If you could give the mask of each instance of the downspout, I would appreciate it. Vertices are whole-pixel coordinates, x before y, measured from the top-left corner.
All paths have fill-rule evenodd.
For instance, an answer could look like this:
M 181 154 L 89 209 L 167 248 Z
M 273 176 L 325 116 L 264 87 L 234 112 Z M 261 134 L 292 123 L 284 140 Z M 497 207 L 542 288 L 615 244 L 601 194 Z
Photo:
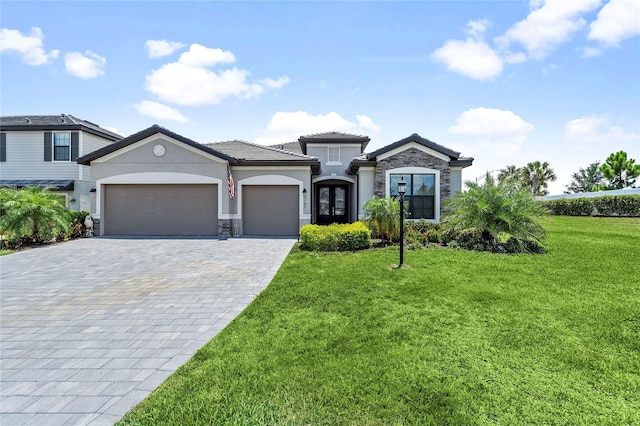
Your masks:
M 355 221 L 358 221 L 359 219 L 360 197 L 359 199 L 359 170 L 355 173 L 356 183 L 356 208 Z
M 310 222 L 311 224 L 315 224 L 314 217 L 314 192 L 313 175 L 313 171 L 310 167 L 310 178 L 309 203 L 311 219 Z

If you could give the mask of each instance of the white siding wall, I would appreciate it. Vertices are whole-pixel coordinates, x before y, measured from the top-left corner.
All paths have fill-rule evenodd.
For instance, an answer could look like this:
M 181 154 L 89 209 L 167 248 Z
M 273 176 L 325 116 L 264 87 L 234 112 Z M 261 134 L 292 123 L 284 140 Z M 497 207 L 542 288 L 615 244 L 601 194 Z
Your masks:
M 8 131 L 6 136 L 7 154 L 6 162 L 0 163 L 0 177 L 3 179 L 64 179 L 75 180 L 79 178 L 79 165 L 75 162 L 44 162 L 44 131 L 22 131 L 18 132 L 14 131 Z
M 114 143 L 110 141 L 102 138 L 85 132 L 81 132 L 80 151 L 80 157 L 88 154 L 112 143 Z M 81 180 L 91 180 L 90 166 L 79 166 L 81 169 Z

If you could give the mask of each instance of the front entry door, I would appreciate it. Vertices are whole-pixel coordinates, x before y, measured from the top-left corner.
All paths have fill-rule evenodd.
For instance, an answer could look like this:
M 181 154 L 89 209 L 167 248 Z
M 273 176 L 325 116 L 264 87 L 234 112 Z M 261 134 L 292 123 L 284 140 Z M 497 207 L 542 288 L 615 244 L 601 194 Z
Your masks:
M 348 220 L 348 185 L 318 185 L 317 190 L 317 223 L 323 225 L 334 223 L 346 223 Z

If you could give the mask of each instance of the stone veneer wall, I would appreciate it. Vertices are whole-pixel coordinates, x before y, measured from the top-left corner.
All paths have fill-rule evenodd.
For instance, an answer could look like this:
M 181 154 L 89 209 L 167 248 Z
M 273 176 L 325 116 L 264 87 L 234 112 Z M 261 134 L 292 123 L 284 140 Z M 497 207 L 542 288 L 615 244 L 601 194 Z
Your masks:
M 410 148 L 395 155 L 382 160 L 378 160 L 375 169 L 375 195 L 379 197 L 385 197 L 385 179 L 386 171 L 392 169 L 406 167 L 421 167 L 433 169 L 440 171 L 440 212 L 442 215 L 443 205 L 443 201 L 449 198 L 451 194 L 450 185 L 450 167 L 448 161 L 445 161 L 414 148 Z

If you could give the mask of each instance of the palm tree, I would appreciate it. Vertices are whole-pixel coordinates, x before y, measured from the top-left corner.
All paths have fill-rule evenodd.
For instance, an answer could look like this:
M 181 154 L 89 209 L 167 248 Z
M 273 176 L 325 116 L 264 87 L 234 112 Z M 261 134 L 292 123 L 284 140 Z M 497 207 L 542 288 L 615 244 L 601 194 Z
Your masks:
M 38 243 L 52 240 L 58 235 L 68 233 L 70 229 L 70 220 L 69 213 L 63 202 L 63 198 L 45 188 L 37 187 L 27 187 L 21 190 L 3 188 L 0 194 L 0 234 L 20 238 L 29 238 Z
M 600 166 L 600 170 L 604 176 L 609 182 L 608 189 L 621 189 L 633 186 L 638 176 L 640 176 L 640 164 L 636 165 L 634 159 L 627 159 L 627 153 L 624 151 L 618 151 L 618 152 L 610 154 L 605 163 Z
M 499 183 L 509 179 L 513 181 L 519 181 L 521 173 L 521 169 L 516 167 L 515 165 L 510 165 L 502 169 L 499 170 L 498 179 Z
M 542 196 L 548 194 L 547 186 L 549 181 L 554 181 L 558 178 L 550 167 L 548 162 L 533 161 L 529 163 L 521 169 L 521 176 L 522 182 L 525 188 L 528 188 L 533 196 Z
M 379 198 L 374 196 L 365 203 L 364 208 L 364 212 L 365 216 L 364 221 L 374 235 L 382 237 L 384 245 L 385 239 L 390 242 L 392 238 L 398 238 L 400 231 L 400 206 L 397 199 L 387 198 Z M 405 208 L 405 215 L 409 208 Z
M 497 247 L 501 239 L 513 239 L 522 251 L 526 251 L 531 241 L 541 246 L 545 235 L 545 231 L 539 220 L 546 215 L 545 210 L 537 203 L 528 189 L 514 187 L 510 181 L 496 182 L 493 177 L 487 175 L 484 184 L 480 185 L 470 181 L 466 182 L 468 189 L 464 192 L 459 192 L 447 202 L 446 212 L 443 218 L 443 223 L 447 228 L 452 229 L 455 235 L 460 235 L 465 232 L 474 232 L 481 237 L 485 245 L 493 248 Z

